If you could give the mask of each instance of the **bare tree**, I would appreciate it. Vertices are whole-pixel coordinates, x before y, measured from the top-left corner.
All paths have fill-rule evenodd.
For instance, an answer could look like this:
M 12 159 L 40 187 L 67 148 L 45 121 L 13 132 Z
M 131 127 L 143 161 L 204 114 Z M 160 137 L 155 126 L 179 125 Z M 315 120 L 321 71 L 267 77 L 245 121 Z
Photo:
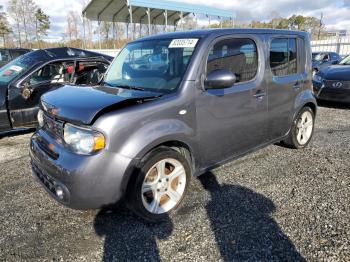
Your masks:
M 22 43 L 22 35 L 24 35 L 25 43 L 26 45 L 31 46 L 32 40 L 34 39 L 35 31 L 35 10 L 37 10 L 37 6 L 33 0 L 9 0 L 9 6 L 8 10 L 10 15 L 14 22 L 19 44 L 21 47 Z
M 23 46 L 22 45 L 21 30 L 22 24 L 22 20 L 19 14 L 20 14 L 20 4 L 18 0 L 11 0 L 9 3 L 8 9 L 10 17 L 13 19 L 15 25 L 18 43 L 19 47 Z
M 69 41 L 76 40 L 79 38 L 80 17 L 79 17 L 78 13 L 74 11 L 70 11 L 67 16 L 67 20 L 66 33 L 68 37 Z

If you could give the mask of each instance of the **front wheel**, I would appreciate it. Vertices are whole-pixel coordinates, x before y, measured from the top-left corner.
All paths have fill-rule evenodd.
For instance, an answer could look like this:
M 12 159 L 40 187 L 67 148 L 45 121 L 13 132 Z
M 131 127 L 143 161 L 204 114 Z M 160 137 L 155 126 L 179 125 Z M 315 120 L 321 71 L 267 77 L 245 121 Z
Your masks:
M 294 121 L 293 122 L 291 130 L 289 135 L 287 139 L 283 141 L 283 145 L 284 144 L 289 147 L 297 149 L 301 149 L 306 147 L 309 143 L 310 142 L 313 135 L 314 129 L 315 115 L 313 111 L 310 107 L 304 107 L 298 114 Z
M 164 220 L 168 218 L 168 214 L 179 206 L 185 196 L 191 175 L 191 170 L 188 162 L 185 157 L 175 150 L 167 148 L 158 148 L 147 155 L 141 162 L 140 167 L 137 171 L 129 184 L 127 195 L 128 206 L 139 216 L 149 221 L 155 222 Z

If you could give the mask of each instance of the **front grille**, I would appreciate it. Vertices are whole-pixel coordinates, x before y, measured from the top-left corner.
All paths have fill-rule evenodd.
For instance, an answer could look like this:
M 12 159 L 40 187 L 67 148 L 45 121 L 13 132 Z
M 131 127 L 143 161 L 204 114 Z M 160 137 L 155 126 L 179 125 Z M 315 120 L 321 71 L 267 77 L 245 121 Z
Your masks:
M 332 80 L 326 80 L 325 79 L 324 84 L 326 88 L 343 89 L 350 89 L 350 81 L 346 81 Z
M 64 123 L 62 121 L 56 120 L 53 118 L 52 118 L 46 114 L 43 115 L 44 120 L 44 124 L 43 128 L 48 131 L 54 135 L 58 137 L 63 137 L 63 127 Z

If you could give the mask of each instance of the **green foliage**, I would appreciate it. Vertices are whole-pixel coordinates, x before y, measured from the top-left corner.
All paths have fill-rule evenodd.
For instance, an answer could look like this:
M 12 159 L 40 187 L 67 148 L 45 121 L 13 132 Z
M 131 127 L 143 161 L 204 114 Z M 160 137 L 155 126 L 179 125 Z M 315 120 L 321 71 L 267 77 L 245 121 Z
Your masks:
M 6 16 L 4 12 L 0 12 L 0 36 L 1 36 L 3 40 L 3 44 L 5 45 L 5 37 L 11 33 L 12 32 L 8 21 Z M 2 10 L 2 6 L 0 6 L 0 10 Z
M 50 26 L 50 21 L 49 16 L 45 14 L 41 8 L 38 8 L 35 13 L 36 23 L 36 30 L 38 35 L 40 36 L 47 35 L 47 31 L 49 30 Z
M 315 17 L 311 17 L 299 15 L 292 15 L 291 17 L 287 18 L 277 17 L 279 18 L 274 18 L 268 22 L 252 21 L 251 26 L 253 28 L 266 28 L 287 29 L 291 29 L 307 31 L 313 34 L 315 34 L 324 29 L 324 28 L 319 19 Z

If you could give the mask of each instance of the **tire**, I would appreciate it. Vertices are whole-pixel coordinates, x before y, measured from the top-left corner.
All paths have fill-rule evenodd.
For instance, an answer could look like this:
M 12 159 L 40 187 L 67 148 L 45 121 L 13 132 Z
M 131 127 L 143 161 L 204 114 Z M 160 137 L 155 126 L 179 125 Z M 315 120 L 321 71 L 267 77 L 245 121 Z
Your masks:
M 293 121 L 291 129 L 288 136 L 282 143 L 284 145 L 290 148 L 297 149 L 302 149 L 306 147 L 310 142 L 313 136 L 314 130 L 315 119 L 315 115 L 313 111 L 310 107 L 305 107 L 301 109 L 301 110 Z M 304 128 L 301 132 L 300 128 Z
M 177 209 L 186 195 L 191 176 L 191 169 L 189 164 L 185 157 L 177 151 L 166 147 L 161 147 L 152 151 L 141 160 L 139 167 L 134 172 L 129 184 L 126 194 L 127 205 L 135 214 L 150 222 L 156 222 L 163 221 L 169 218 L 169 214 Z M 160 172 L 157 170 L 164 170 L 164 172 Z

